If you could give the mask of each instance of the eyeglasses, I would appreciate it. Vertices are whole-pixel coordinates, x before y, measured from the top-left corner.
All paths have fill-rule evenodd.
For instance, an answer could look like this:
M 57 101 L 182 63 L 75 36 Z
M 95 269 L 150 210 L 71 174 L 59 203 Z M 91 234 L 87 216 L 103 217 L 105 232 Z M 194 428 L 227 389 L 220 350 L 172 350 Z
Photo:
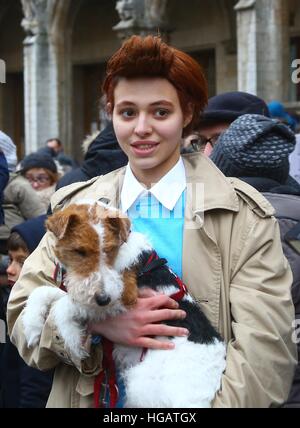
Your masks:
M 210 143 L 213 148 L 217 143 L 221 135 L 221 132 L 220 134 L 216 134 L 209 138 L 204 137 L 206 136 L 201 136 L 201 135 L 197 138 L 191 140 L 191 144 L 193 148 L 194 151 L 199 151 L 203 152 L 207 144 Z
M 26 179 L 31 183 L 35 183 L 34 182 L 38 183 L 42 183 L 42 184 L 46 183 L 50 181 L 50 177 L 49 177 L 46 175 L 30 176 L 32 175 L 25 175 Z

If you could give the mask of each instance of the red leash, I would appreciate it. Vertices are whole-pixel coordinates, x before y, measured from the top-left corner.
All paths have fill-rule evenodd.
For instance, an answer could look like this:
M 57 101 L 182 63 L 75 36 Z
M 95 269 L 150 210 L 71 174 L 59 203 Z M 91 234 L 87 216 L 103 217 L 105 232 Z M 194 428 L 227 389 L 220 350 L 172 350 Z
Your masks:
M 118 400 L 119 394 L 117 385 L 116 374 L 116 370 L 112 355 L 113 349 L 113 343 L 106 338 L 102 338 L 103 350 L 103 367 L 99 375 L 95 378 L 94 387 L 94 408 L 104 408 L 106 407 L 111 408 L 115 408 Z M 107 394 L 109 392 L 109 403 L 106 402 Z

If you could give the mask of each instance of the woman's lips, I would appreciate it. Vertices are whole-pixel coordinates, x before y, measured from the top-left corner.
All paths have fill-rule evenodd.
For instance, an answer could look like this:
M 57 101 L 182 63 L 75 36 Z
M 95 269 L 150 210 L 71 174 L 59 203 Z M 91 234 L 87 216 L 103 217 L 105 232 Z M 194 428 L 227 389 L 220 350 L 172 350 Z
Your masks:
M 158 147 L 159 143 L 153 142 L 144 141 L 142 142 L 136 142 L 130 145 L 134 154 L 140 157 L 146 157 L 153 154 L 157 147 Z

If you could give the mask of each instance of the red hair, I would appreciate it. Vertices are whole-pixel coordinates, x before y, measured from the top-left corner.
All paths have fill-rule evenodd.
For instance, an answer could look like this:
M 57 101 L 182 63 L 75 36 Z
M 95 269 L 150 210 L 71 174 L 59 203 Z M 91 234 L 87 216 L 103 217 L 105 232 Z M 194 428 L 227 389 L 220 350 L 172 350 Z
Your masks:
M 111 58 L 107 65 L 106 76 L 103 86 L 103 91 L 107 98 L 107 102 L 114 108 L 114 90 L 120 78 L 159 77 L 165 78 L 174 86 L 177 91 L 181 107 L 184 114 L 188 113 L 190 104 L 192 106 L 193 116 L 190 124 L 185 128 L 184 133 L 186 136 L 196 126 L 205 107 L 208 99 L 207 82 L 201 67 L 192 57 L 181 51 L 169 46 L 156 36 L 148 36 L 144 38 L 140 36 L 131 36 Z

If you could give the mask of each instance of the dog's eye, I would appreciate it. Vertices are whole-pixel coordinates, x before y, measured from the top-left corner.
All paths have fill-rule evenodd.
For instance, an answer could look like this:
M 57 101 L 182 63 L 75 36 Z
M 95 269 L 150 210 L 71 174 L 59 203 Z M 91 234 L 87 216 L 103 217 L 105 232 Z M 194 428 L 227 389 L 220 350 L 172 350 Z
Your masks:
M 84 257 L 88 254 L 87 253 L 85 249 L 81 248 L 77 249 L 75 249 L 75 251 L 79 256 Z

